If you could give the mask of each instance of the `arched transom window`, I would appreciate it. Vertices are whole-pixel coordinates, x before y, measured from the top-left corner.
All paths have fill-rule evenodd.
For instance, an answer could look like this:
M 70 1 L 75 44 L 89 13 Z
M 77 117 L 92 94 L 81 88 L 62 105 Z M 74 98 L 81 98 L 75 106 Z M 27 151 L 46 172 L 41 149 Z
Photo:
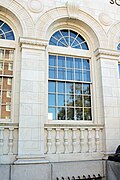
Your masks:
M 64 30 L 60 30 L 54 33 L 50 39 L 50 40 L 49 44 L 52 45 L 65 47 L 69 47 L 81 49 L 88 50 L 88 47 L 86 42 L 82 36 L 78 33 L 75 32 L 71 30 L 67 30 L 68 29 Z
M 13 31 L 12 30 L 9 25 L 4 22 L 5 21 L 0 20 L 0 39 L 13 40 L 15 40 Z
M 52 120 L 92 120 L 91 111 L 91 87 L 90 66 L 90 62 L 89 58 L 84 57 L 84 55 L 88 49 L 88 45 L 84 39 L 80 34 L 70 30 L 61 30 L 54 33 L 50 39 L 49 43 L 52 47 L 57 46 L 58 50 L 55 53 L 56 49 L 49 53 L 49 61 L 48 94 L 48 118 Z M 72 54 L 72 53 L 69 48 L 77 48 L 77 52 Z M 64 47 L 63 48 L 61 53 L 61 51 L 59 47 L 60 46 Z M 81 52 L 81 48 L 82 50 L 82 56 L 80 56 Z M 70 53 L 68 53 L 68 48 L 69 50 Z
M 1 43 L 0 50 L 0 118 L 3 119 L 10 119 L 11 117 L 11 112 L 12 92 L 12 88 L 13 74 L 14 76 L 13 70 L 14 54 L 14 50 L 13 46 L 14 42 L 13 40 L 15 40 L 13 31 L 12 30 L 4 21 L 0 20 L 0 45 Z M 11 40 L 11 43 L 10 43 L 6 41 L 4 43 L 4 40 Z

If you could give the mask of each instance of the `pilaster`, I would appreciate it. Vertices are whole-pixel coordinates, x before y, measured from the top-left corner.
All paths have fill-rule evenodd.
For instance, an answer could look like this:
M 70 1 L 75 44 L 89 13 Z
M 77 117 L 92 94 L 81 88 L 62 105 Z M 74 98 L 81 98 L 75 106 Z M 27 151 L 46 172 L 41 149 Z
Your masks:
M 120 54 L 118 51 L 112 50 L 98 48 L 95 52 L 96 59 L 98 67 L 97 68 L 99 72 L 99 92 L 101 91 L 100 96 L 101 94 L 101 104 L 99 108 L 98 106 L 98 112 L 101 108 L 102 109 L 103 115 L 103 122 L 105 125 L 105 132 L 104 141 L 106 145 L 105 149 L 107 153 L 112 153 L 116 150 L 115 149 L 119 143 L 120 135 L 119 110 L 119 105 L 118 101 L 119 97 L 119 86 L 118 81 L 119 83 L 118 70 L 118 62 Z M 97 103 L 100 104 L 100 102 Z
M 32 163 L 45 163 L 44 150 L 44 121 L 46 120 L 45 103 L 45 91 L 46 63 L 46 50 L 47 42 L 42 40 L 31 39 L 25 38 L 20 38 L 21 52 L 21 71 L 20 92 L 20 100 L 19 121 L 19 134 L 18 155 L 17 159 L 18 159 L 15 163 L 21 164 Z

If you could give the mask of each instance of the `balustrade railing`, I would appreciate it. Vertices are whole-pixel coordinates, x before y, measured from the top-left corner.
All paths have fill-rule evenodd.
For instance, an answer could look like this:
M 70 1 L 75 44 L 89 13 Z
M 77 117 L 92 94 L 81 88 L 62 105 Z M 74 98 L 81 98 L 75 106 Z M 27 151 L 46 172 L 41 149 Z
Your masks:
M 103 141 L 103 126 L 97 125 L 92 125 L 86 126 L 84 125 L 80 127 L 76 125 L 73 126 L 59 125 L 46 124 L 45 127 L 45 154 L 63 154 L 80 153 L 84 153 L 101 152 L 103 151 L 102 147 Z
M 11 163 L 11 160 L 12 162 L 14 158 L 17 153 L 18 135 L 18 125 L 16 124 L 11 123 L 13 124 L 8 123 L 10 124 L 6 124 L 0 123 L 0 149 L 1 163 Z

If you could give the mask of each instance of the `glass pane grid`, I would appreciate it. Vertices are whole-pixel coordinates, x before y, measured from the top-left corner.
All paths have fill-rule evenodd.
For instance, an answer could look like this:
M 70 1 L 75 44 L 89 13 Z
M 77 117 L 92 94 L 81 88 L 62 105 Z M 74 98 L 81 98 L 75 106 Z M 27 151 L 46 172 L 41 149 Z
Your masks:
M 61 57 L 56 56 L 56 65 L 60 65 L 62 63 L 59 63 L 60 59 L 61 59 L 65 60 L 64 65 L 64 67 L 65 71 L 70 70 L 74 71 L 74 76 L 73 80 L 68 80 L 67 77 L 62 79 L 49 78 L 48 88 L 49 94 L 49 99 L 48 103 L 49 109 L 49 118 L 56 120 L 90 120 L 92 119 L 91 114 L 91 99 L 90 84 L 92 83 L 87 80 L 87 82 L 84 82 L 84 72 L 83 74 L 84 69 L 88 71 L 90 74 L 90 71 L 89 60 L 83 59 L 78 58 L 61 56 Z M 76 81 L 75 78 L 75 71 L 79 69 L 82 73 L 81 81 Z M 57 75 L 60 68 L 56 66 L 57 70 Z M 89 79 L 90 81 L 90 76 Z
M 11 106 L 12 90 L 12 85 L 13 69 L 13 63 L 14 51 L 9 49 L 0 49 L 0 118 L 6 119 L 10 119 L 11 117 Z

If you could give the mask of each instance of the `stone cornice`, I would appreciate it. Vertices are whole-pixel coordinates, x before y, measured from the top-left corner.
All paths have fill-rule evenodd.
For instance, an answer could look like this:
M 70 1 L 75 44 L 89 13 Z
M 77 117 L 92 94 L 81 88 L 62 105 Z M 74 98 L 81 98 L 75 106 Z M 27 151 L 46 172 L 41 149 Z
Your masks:
M 20 45 L 27 45 L 38 46 L 42 46 L 46 47 L 48 45 L 48 41 L 39 39 L 33 39 L 29 38 L 31 39 L 28 38 L 20 37 Z
M 97 60 L 100 59 L 116 60 L 118 60 L 120 56 L 120 52 L 116 50 L 105 49 L 99 48 L 94 51 L 94 52 L 97 59 Z

